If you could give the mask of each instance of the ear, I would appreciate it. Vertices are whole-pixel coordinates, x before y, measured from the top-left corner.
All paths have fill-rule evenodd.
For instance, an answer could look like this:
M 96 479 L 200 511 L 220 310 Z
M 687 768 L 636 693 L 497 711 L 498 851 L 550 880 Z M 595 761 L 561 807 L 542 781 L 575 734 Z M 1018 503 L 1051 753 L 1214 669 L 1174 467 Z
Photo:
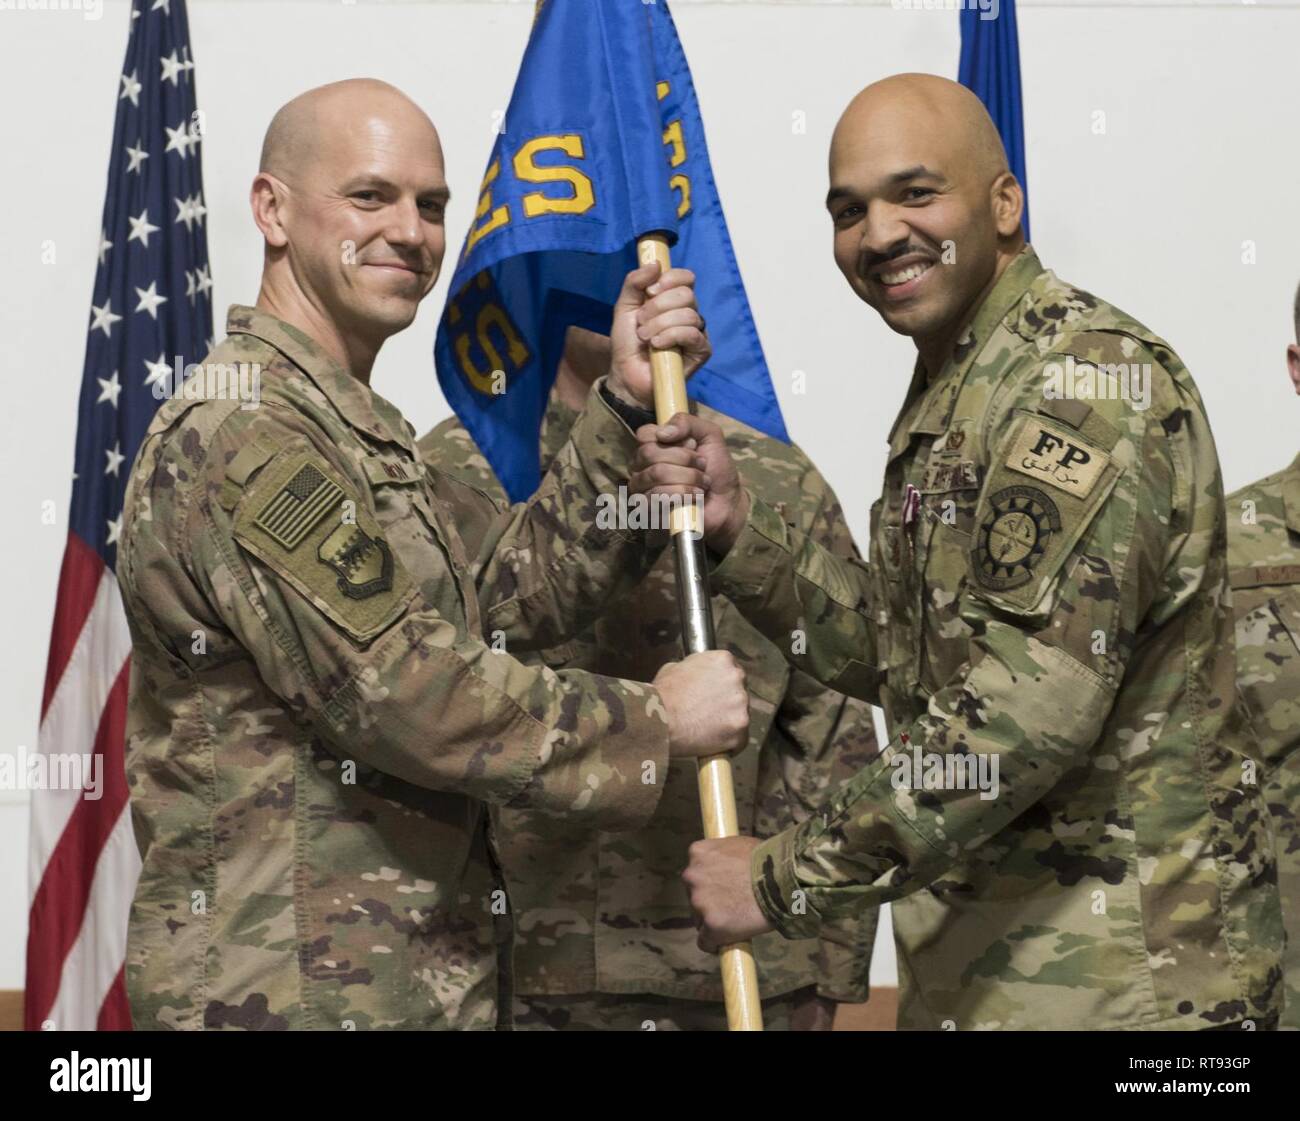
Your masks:
M 998 175 L 991 188 L 990 198 L 997 231 L 1001 238 L 1012 238 L 1020 233 L 1024 207 L 1024 198 L 1022 189 L 1015 177 L 1009 170 Z
M 284 183 L 267 172 L 259 172 L 252 184 L 250 191 L 250 204 L 255 222 L 269 247 L 282 248 L 287 244 L 288 236 L 283 225 L 283 209 L 287 200 L 288 190 Z
M 1287 363 L 1290 376 L 1297 395 L 1300 395 L 1300 345 L 1292 344 L 1287 347 Z

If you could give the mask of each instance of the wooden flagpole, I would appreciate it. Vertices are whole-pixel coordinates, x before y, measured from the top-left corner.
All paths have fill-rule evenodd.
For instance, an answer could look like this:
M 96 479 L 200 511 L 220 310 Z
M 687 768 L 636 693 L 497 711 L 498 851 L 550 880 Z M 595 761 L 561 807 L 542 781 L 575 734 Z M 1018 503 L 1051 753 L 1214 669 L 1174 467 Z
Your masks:
M 677 585 L 683 644 L 686 655 L 714 649 L 715 638 L 707 576 L 701 554 L 701 511 L 694 505 L 680 505 L 672 510 L 671 528 L 677 563 Z M 749 941 L 724 947 L 721 952 L 721 968 L 728 1027 L 732 1031 L 762 1031 L 763 1025 L 755 962 Z M 699 795 L 706 839 L 736 836 L 739 832 L 731 761 L 726 753 L 698 759 Z M 662 424 L 689 407 L 682 357 L 677 349 L 660 350 L 652 348 L 651 359 L 657 423 Z M 670 269 L 670 252 L 663 234 L 649 234 L 638 239 L 638 259 L 641 266 L 657 260 L 663 273 Z

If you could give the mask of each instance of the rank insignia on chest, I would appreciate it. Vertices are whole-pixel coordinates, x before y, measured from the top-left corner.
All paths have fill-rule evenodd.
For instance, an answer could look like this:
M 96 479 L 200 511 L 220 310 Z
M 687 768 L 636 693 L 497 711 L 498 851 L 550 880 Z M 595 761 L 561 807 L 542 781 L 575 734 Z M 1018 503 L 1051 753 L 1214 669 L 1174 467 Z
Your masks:
M 1061 530 L 1061 520 L 1057 506 L 1041 489 L 1025 486 L 1012 486 L 999 491 L 990 498 L 988 510 L 979 528 L 976 549 L 976 577 L 984 586 L 997 590 L 1005 590 L 1021 586 L 1033 578 L 1035 567 L 1045 554 L 1053 535 Z
M 343 524 L 332 531 L 318 547 L 317 554 L 320 561 L 335 570 L 338 576 L 338 590 L 351 599 L 362 599 L 390 589 L 393 581 L 393 562 L 391 553 L 383 538 L 372 537 L 356 525 Z

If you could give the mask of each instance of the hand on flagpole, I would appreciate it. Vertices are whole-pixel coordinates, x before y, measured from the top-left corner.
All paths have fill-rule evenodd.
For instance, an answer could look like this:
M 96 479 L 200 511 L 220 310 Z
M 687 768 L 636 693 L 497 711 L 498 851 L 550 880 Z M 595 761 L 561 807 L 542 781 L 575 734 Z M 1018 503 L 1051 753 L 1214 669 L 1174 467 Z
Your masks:
M 715 554 L 726 556 L 749 517 L 749 497 L 727 446 L 724 434 L 718 425 L 702 417 L 679 412 L 664 426 L 646 425 L 637 430 L 638 448 L 629 478 L 629 489 L 658 495 L 693 493 L 702 487 L 704 491 L 703 510 L 703 530 L 706 543 Z
M 699 947 L 706 952 L 715 953 L 723 946 L 748 941 L 774 928 L 759 907 L 752 884 L 751 856 L 761 842 L 755 837 L 735 836 L 694 842 L 689 848 L 690 862 L 682 877 L 688 888 L 691 904 L 696 913 L 699 934 L 697 940 Z
M 694 274 L 688 269 L 671 268 L 661 276 L 658 263 L 652 263 L 628 273 L 614 308 L 611 331 L 612 348 L 609 387 L 613 392 L 646 408 L 654 408 L 654 396 L 650 356 L 651 347 L 659 349 L 680 348 L 685 374 L 688 378 L 709 359 L 711 348 L 696 301 Z

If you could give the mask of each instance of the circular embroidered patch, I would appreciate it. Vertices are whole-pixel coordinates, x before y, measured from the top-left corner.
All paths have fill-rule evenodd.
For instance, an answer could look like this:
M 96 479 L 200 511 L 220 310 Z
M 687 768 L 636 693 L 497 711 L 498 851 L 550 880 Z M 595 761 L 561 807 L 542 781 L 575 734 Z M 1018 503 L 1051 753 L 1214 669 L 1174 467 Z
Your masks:
M 1019 587 L 1032 579 L 1034 568 L 1046 553 L 1053 534 L 1059 532 L 1061 525 L 1059 511 L 1052 499 L 1040 489 L 1028 486 L 1012 486 L 999 491 L 990 498 L 988 511 L 979 528 L 975 554 L 976 578 L 985 586 L 998 591 Z

